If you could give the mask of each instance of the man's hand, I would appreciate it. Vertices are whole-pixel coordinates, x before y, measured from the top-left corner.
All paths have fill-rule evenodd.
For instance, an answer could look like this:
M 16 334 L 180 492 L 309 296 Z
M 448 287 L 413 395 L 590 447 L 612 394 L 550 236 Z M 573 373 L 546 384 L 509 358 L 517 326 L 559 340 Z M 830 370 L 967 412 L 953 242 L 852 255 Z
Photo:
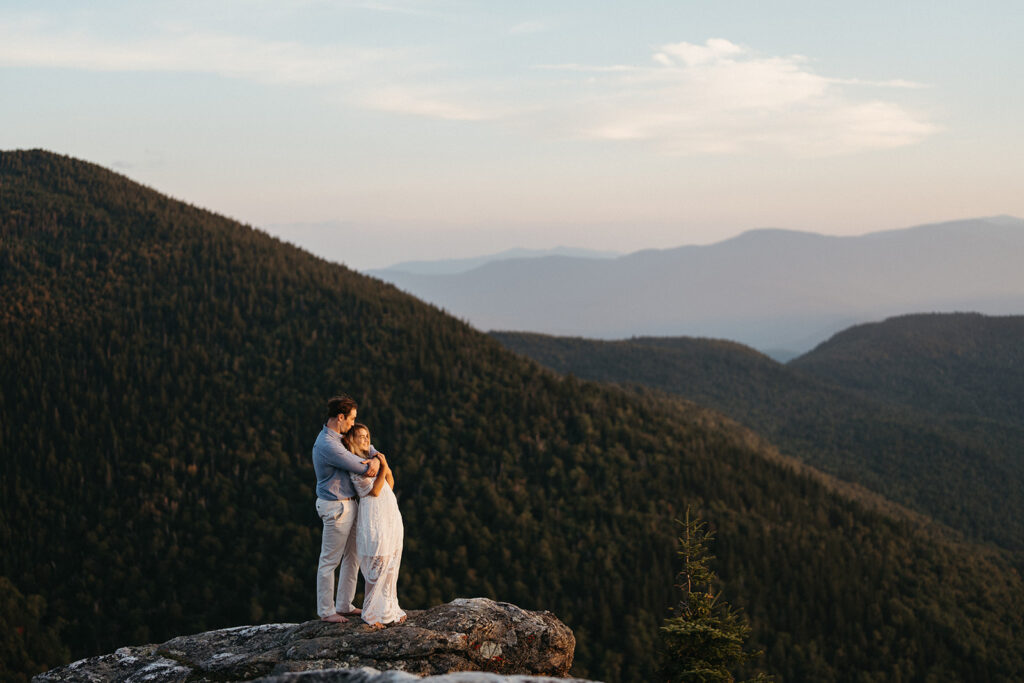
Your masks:
M 369 467 L 364 476 L 372 477 L 376 477 L 380 466 L 380 460 L 374 457 L 367 460 L 361 461 L 364 463 L 368 463 Z

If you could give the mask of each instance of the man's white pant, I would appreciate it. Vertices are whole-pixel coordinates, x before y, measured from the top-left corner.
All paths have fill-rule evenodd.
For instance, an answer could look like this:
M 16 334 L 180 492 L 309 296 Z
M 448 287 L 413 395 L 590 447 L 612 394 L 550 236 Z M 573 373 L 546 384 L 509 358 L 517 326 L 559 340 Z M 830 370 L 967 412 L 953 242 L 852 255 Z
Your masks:
M 352 612 L 355 608 L 352 602 L 355 595 L 359 567 L 354 524 L 358 513 L 358 503 L 356 499 L 341 501 L 331 501 L 317 498 L 316 509 L 323 522 L 322 545 L 317 576 L 317 612 L 321 618 L 334 614 Z M 335 571 L 340 563 L 341 567 L 336 598 L 334 593 Z

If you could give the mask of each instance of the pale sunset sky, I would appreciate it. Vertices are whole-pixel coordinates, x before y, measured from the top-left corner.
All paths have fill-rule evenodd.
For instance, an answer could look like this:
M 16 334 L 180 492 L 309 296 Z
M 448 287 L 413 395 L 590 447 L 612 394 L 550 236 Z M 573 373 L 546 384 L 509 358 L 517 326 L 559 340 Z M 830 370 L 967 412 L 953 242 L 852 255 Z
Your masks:
M 42 148 L 107 166 L 175 198 L 227 215 L 359 270 L 406 260 L 473 256 L 518 247 L 541 249 L 564 245 L 622 252 L 715 242 L 761 226 L 850 235 L 960 218 L 1024 213 L 1024 3 L 1020 1 L 722 0 L 605 2 L 600 0 L 338 0 L 158 2 L 0 2 L 0 150 Z

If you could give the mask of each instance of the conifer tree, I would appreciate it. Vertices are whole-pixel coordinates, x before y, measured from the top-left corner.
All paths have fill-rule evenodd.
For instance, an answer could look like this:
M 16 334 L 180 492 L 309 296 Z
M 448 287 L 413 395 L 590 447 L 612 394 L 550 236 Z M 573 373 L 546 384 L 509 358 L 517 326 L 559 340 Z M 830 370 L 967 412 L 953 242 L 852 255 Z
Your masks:
M 671 683 L 732 683 L 735 679 L 731 671 L 762 653 L 743 650 L 750 628 L 745 617 L 714 593 L 713 586 L 716 576 L 708 565 L 714 558 L 708 550 L 714 535 L 703 520 L 692 519 L 687 507 L 685 521 L 678 521 L 682 527 L 679 555 L 682 560 L 682 568 L 677 586 L 682 590 L 682 597 L 676 609 L 676 616 L 666 619 L 660 630 L 662 643 L 662 679 Z M 752 681 L 765 682 L 771 679 L 759 673 Z

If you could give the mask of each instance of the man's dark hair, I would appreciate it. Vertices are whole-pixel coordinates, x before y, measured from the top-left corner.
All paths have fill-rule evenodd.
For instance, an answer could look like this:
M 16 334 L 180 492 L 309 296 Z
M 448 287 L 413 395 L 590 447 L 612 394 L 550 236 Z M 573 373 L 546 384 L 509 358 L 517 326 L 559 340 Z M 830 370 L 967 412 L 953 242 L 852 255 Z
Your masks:
M 348 396 L 336 396 L 329 399 L 327 403 L 327 412 L 326 419 L 330 419 L 341 415 L 347 417 L 352 410 L 358 407 L 354 399 Z

